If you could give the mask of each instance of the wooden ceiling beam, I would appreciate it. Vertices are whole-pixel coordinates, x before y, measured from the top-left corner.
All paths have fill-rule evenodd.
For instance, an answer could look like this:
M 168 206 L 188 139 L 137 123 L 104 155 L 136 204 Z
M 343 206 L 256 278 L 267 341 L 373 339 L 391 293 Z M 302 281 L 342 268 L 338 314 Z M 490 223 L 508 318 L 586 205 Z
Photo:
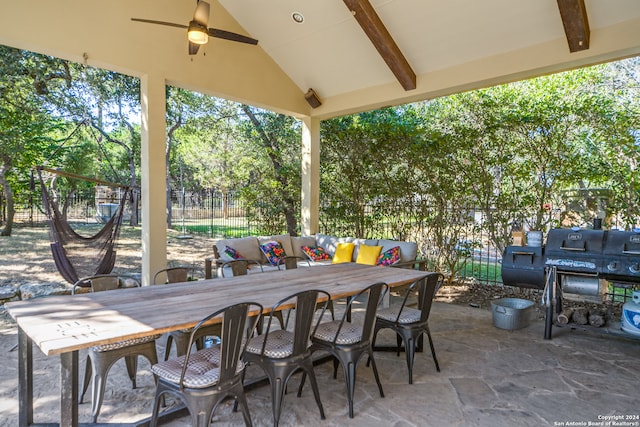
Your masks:
M 558 5 L 570 51 L 575 52 L 585 50 L 589 48 L 590 35 L 590 31 L 586 9 L 584 0 L 557 0 Z
M 359 24 L 405 90 L 411 90 L 416 88 L 416 75 L 383 23 L 368 0 L 343 0 Z

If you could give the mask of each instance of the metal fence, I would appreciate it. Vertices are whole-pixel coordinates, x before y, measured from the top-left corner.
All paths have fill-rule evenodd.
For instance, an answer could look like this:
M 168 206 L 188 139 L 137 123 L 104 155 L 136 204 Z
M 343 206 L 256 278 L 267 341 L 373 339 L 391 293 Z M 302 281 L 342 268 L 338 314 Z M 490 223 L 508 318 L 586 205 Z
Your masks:
M 260 223 L 260 209 L 247 205 L 237 193 L 225 193 L 215 190 L 203 190 L 197 192 L 175 191 L 171 193 L 171 227 L 183 234 L 199 234 L 217 238 L 225 238 L 267 234 L 263 232 Z M 501 284 L 501 253 L 490 242 L 482 217 L 470 215 L 468 219 L 469 224 L 454 236 L 448 236 L 457 242 L 453 250 L 459 251 L 461 256 L 456 267 L 457 279 L 485 284 Z M 104 221 L 111 213 L 111 207 L 116 203 L 112 198 L 96 197 L 97 192 L 93 189 L 72 194 L 67 203 L 67 221 L 78 223 L 95 223 Z M 373 212 L 364 213 L 372 217 L 367 238 L 393 238 L 410 240 L 418 242 L 420 256 L 434 263 L 441 249 L 435 246 L 426 231 L 417 227 L 409 235 L 397 236 L 397 221 L 410 221 L 396 218 L 391 219 L 377 215 Z M 17 205 L 14 221 L 17 226 L 42 226 L 47 220 L 39 194 L 34 194 L 28 202 Z M 320 209 L 320 232 L 335 235 L 353 235 L 348 224 L 340 223 L 334 220 L 330 212 Z M 0 219 L 4 221 L 6 213 L 2 209 Z M 58 194 L 59 200 L 65 200 L 65 194 Z M 4 206 L 0 199 L 0 207 Z

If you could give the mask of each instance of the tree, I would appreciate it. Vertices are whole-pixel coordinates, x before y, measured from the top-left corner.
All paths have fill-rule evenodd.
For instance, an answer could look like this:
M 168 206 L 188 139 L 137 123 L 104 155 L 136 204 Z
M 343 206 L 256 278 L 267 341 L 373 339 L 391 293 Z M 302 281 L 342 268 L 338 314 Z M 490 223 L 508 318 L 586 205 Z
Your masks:
M 97 157 L 102 160 L 96 163 L 95 170 L 108 180 L 122 184 L 121 173 L 125 174 L 132 189 L 130 225 L 137 225 L 139 221 L 138 214 L 138 179 L 140 160 L 140 128 L 138 122 L 140 115 L 140 97 L 139 79 L 110 71 L 88 67 L 80 64 L 67 63 L 71 76 L 67 86 L 50 88 L 47 95 L 48 104 L 51 114 L 67 121 L 82 125 L 92 132 L 97 145 Z
M 0 232 L 1 236 L 11 236 L 15 210 L 14 205 L 14 187 L 26 188 L 28 182 L 27 175 L 30 168 L 47 158 L 47 153 L 53 152 L 54 144 L 47 134 L 59 128 L 60 123 L 50 118 L 46 110 L 41 107 L 41 94 L 45 94 L 50 83 L 60 79 L 68 83 L 68 69 L 64 62 L 28 52 L 0 46 L 0 182 L 6 206 L 6 219 Z
M 301 182 L 300 171 L 300 146 L 301 132 L 299 124 L 291 117 L 280 114 L 256 110 L 246 105 L 242 105 L 242 110 L 251 123 L 251 127 L 244 126 L 245 134 L 248 139 L 261 150 L 256 150 L 254 159 L 259 161 L 258 165 L 265 166 L 252 169 L 253 177 L 249 177 L 253 188 L 245 187 L 244 195 L 253 198 L 254 203 L 259 203 L 264 226 L 268 228 L 264 231 L 269 234 L 281 231 L 281 220 L 284 216 L 287 234 L 298 235 L 298 218 Z

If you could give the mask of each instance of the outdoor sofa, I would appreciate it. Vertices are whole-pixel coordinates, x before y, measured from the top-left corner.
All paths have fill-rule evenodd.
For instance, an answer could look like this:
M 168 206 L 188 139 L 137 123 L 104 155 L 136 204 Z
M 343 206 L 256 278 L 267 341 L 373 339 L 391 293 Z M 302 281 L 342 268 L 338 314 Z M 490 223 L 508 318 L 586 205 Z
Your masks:
M 286 234 L 258 237 L 253 236 L 218 240 L 213 247 L 214 256 L 206 259 L 205 264 L 205 278 L 213 278 L 215 265 L 217 277 L 223 277 L 223 269 L 229 269 L 224 263 L 237 259 L 244 259 L 256 261 L 255 265 L 249 265 L 249 274 L 258 271 L 270 271 L 279 269 L 277 258 L 285 256 L 294 256 L 299 258 L 298 266 L 305 267 L 336 262 L 358 262 L 370 264 L 397 266 L 423 269 L 423 263 L 417 260 L 417 244 L 413 242 L 383 239 L 361 239 L 350 237 L 340 237 L 318 233 L 312 236 L 292 236 Z M 231 275 L 225 270 L 224 277 Z

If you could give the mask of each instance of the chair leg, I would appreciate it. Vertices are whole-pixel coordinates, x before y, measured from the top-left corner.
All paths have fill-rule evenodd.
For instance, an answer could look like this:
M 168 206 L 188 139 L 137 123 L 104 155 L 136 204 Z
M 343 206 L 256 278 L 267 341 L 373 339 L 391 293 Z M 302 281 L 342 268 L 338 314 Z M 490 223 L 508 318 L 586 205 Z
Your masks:
M 406 360 L 408 371 L 408 380 L 409 384 L 413 384 L 412 377 L 412 373 L 414 361 L 415 347 L 415 341 L 413 337 L 406 337 L 405 348 Z
M 97 366 L 95 370 L 92 377 L 92 422 L 95 423 L 97 422 L 97 418 L 99 414 L 104 395 L 105 383 L 105 379 L 108 372 L 109 368 L 104 372 Z
M 281 411 L 281 407 L 284 395 L 285 385 L 282 378 L 270 378 L 271 389 L 272 399 L 272 410 L 274 423 L 274 427 L 278 427 Z
M 125 362 L 128 374 L 132 384 L 132 389 L 136 389 L 137 385 L 136 383 L 137 363 L 138 359 L 137 355 L 131 355 L 125 356 Z
M 235 405 L 240 404 L 245 424 L 246 427 L 251 427 L 252 425 L 251 417 L 250 416 L 248 404 L 245 396 L 244 393 L 238 393 L 235 400 Z
M 427 326 L 426 331 L 428 337 L 432 355 L 437 371 L 440 372 L 440 369 L 439 364 L 437 359 L 433 342 L 430 332 L 429 328 Z
M 171 349 L 171 346 L 173 342 L 173 337 L 171 333 L 167 334 L 165 349 L 164 357 L 164 361 L 167 361 L 169 357 Z M 176 347 L 178 347 L 178 344 L 176 340 Z
M 301 395 L 302 387 L 304 379 L 308 373 L 315 399 L 319 409 L 322 420 L 326 419 L 320 397 L 319 390 L 312 363 L 309 359 L 309 363 L 303 366 L 303 376 L 298 393 L 298 397 L 302 396 Z
M 83 402 L 84 396 L 88 388 L 92 375 L 92 366 L 91 361 L 89 356 L 87 356 L 86 360 L 85 375 L 84 373 L 83 387 L 79 402 L 81 405 Z
M 349 418 L 354 418 L 353 401 L 354 397 L 355 385 L 355 380 L 356 368 L 355 363 L 351 362 L 347 362 L 344 367 L 344 372 L 347 390 L 347 394 L 349 410 Z
M 402 342 L 402 338 L 401 338 L 400 334 L 396 333 L 397 347 L 397 354 L 398 358 L 400 355 L 400 351 Z M 405 350 L 406 352 L 406 349 Z
M 160 405 L 161 400 L 164 401 L 164 394 L 159 387 L 156 387 L 156 392 L 152 408 L 151 417 L 149 424 L 149 427 L 157 427 L 158 417 Z
M 379 377 L 377 368 L 373 354 L 373 351 L 370 350 L 369 354 L 369 358 L 371 362 L 371 364 L 376 382 L 380 393 L 380 397 L 384 398 L 384 394 L 381 382 Z

